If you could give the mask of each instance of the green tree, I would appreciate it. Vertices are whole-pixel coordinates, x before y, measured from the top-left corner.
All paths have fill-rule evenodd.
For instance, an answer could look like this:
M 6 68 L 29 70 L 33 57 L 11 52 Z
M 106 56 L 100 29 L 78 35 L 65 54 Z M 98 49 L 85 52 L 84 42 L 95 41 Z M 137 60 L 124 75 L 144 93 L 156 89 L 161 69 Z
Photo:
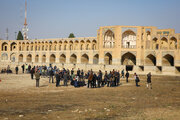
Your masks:
M 20 30 L 18 33 L 17 40 L 23 40 L 23 36 Z
M 74 34 L 72 33 L 70 33 L 68 38 L 75 38 Z

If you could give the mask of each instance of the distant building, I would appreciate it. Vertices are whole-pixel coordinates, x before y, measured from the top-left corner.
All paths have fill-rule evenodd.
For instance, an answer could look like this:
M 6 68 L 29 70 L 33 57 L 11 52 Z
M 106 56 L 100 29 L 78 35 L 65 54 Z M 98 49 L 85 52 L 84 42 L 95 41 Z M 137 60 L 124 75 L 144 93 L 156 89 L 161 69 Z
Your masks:
M 119 70 L 125 69 L 134 72 L 134 71 L 144 73 L 146 73 L 150 71 L 155 74 L 180 74 L 180 33 L 175 33 L 174 29 L 158 29 L 152 26 L 103 26 L 105 27 L 100 27 L 97 33 L 97 37 L 75 38 L 66 38 L 46 39 L 24 40 L 20 41 L 14 40 L 0 40 L 0 63 L 2 67 L 6 67 L 9 63 L 13 66 L 18 64 L 20 65 L 26 63 L 36 65 L 49 65 L 49 63 L 56 65 L 61 68 L 81 68 L 87 70 L 89 69 L 100 70 L 98 69 L 111 71 L 110 70 L 114 69 Z

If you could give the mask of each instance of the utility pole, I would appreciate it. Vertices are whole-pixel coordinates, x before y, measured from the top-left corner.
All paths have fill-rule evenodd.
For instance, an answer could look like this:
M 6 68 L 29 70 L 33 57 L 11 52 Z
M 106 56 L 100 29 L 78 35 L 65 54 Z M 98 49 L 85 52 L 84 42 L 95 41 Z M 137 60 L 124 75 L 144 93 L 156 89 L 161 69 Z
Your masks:
M 6 40 L 8 40 L 8 27 L 6 30 Z
M 23 30 L 23 34 L 24 40 L 28 40 L 27 31 L 28 33 L 27 20 L 27 0 L 25 2 L 25 19 L 24 26 L 22 32 Z

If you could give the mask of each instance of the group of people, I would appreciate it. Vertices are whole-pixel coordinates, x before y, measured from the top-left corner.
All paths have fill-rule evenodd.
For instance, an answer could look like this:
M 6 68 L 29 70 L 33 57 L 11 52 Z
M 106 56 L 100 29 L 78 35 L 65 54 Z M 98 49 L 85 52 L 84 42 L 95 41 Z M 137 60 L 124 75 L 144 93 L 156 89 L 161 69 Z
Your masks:
M 68 86 L 68 82 L 70 81 L 70 85 L 72 85 L 75 87 L 87 86 L 89 88 L 98 88 L 106 86 L 109 87 L 115 87 L 120 85 L 120 79 L 122 78 L 126 78 L 126 81 L 128 84 L 129 80 L 128 80 L 130 75 L 128 71 L 124 74 L 124 70 L 121 71 L 121 75 L 119 71 L 115 71 L 114 69 L 108 73 L 106 70 L 104 76 L 102 72 L 100 69 L 97 73 L 92 71 L 92 69 L 90 70 L 86 73 L 78 68 L 77 72 L 76 74 L 73 68 L 71 71 L 68 69 L 63 68 L 65 69 L 59 70 L 56 66 L 52 67 L 51 64 L 49 67 L 39 66 L 38 68 L 38 66 L 32 69 L 38 69 L 39 73 L 43 76 L 43 73 L 47 73 L 49 77 L 49 83 L 54 83 L 54 82 L 56 78 L 56 87 L 62 86 Z M 151 73 L 148 73 L 147 76 L 147 88 L 151 88 L 152 90 L 151 77 Z M 137 87 L 139 87 L 139 84 L 138 84 L 140 81 L 139 77 L 135 72 L 134 75 L 134 79 Z M 42 72 L 43 70 L 40 69 L 44 69 L 44 71 L 45 72 Z M 60 86 L 60 84 L 62 80 L 62 84 Z M 35 72 L 30 72 L 33 73 Z M 86 82 L 87 79 L 87 84 Z
M 6 74 L 11 73 L 12 73 L 12 69 L 11 71 L 9 64 L 7 67 L 8 68 L 2 69 L 1 68 L 1 73 L 8 73 Z
M 100 69 L 97 73 L 92 70 L 92 69 L 85 73 L 83 70 L 80 70 L 79 67 L 76 73 L 72 67 L 72 70 L 66 69 L 64 68 L 61 70 L 55 66 L 53 67 L 52 67 L 51 63 L 49 67 L 45 66 L 36 66 L 32 67 L 31 65 L 24 64 L 20 67 L 22 68 L 22 73 L 30 73 L 31 77 L 33 80 L 35 75 L 36 83 L 36 87 L 39 87 L 39 81 L 41 77 L 49 77 L 49 83 L 55 83 L 56 81 L 56 87 L 62 86 L 68 86 L 68 82 L 70 81 L 70 85 L 72 85 L 75 87 L 87 86 L 89 88 L 98 88 L 106 86 L 109 87 L 115 87 L 120 85 L 120 79 L 122 78 L 126 78 L 126 82 L 128 83 L 129 81 L 129 77 L 130 75 L 128 71 L 124 72 L 124 69 L 120 72 L 113 69 L 113 70 L 108 73 L 109 72 L 105 71 L 104 76 L 101 70 Z M 151 73 L 148 73 L 147 76 L 147 88 L 148 88 L 152 89 L 151 78 Z M 140 81 L 139 77 L 135 72 L 134 75 L 134 79 L 137 87 L 139 87 L 139 84 L 138 84 Z M 19 69 L 17 65 L 15 68 L 16 74 L 18 74 Z M 8 64 L 7 70 L 10 70 L 10 68 Z M 87 84 L 86 82 L 87 79 Z

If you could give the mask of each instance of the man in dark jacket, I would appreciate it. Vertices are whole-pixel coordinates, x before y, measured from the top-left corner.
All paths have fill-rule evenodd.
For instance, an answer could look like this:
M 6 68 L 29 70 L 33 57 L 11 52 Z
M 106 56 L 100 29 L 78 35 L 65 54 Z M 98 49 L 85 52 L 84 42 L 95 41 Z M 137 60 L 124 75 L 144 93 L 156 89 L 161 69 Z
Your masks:
M 30 72 L 31 76 L 32 81 L 33 80 L 34 72 L 35 74 L 35 69 L 33 67 Z
M 151 77 L 151 73 L 150 71 L 147 75 L 147 88 L 152 89 Z
M 19 69 L 17 65 L 15 69 L 16 73 L 17 75 L 18 73 L 18 71 Z
M 129 74 L 128 70 L 125 75 L 126 79 L 127 84 L 128 82 Z
M 21 67 L 22 69 L 22 73 L 24 73 L 25 66 L 24 63 Z
M 49 82 L 50 84 L 52 78 L 52 83 L 54 83 L 53 75 L 54 77 L 54 75 L 52 67 L 49 72 Z
M 98 77 L 97 81 L 98 79 L 98 86 L 100 89 L 101 85 L 102 79 L 102 74 L 101 70 L 99 70 Z
M 72 76 L 74 73 L 74 69 L 72 67 L 71 74 Z
M 81 77 L 80 76 L 80 69 L 78 68 L 77 72 L 77 76 Z
M 84 72 L 85 71 L 81 70 L 81 78 L 80 76 L 81 80 L 83 80 L 84 76 Z
M 107 84 L 108 78 L 109 80 L 108 76 L 107 71 L 105 71 L 104 80 L 104 82 L 102 82 L 103 87 L 105 84 Z
M 59 71 L 56 71 L 55 78 L 56 76 L 56 87 L 58 87 L 60 82 L 60 75 Z
M 92 84 L 93 86 L 91 87 L 96 88 L 96 84 L 97 76 L 95 72 L 93 75 Z

